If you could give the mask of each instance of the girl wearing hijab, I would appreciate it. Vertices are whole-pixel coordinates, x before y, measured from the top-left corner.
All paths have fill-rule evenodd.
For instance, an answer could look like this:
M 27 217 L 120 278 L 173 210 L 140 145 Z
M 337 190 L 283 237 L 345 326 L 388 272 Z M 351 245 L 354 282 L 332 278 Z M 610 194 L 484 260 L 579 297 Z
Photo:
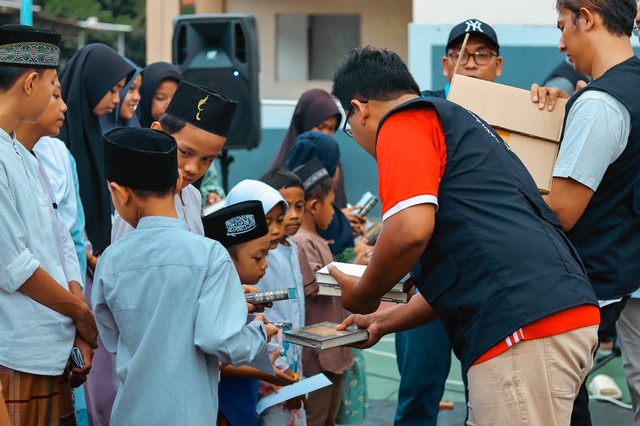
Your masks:
M 86 219 L 86 231 L 95 253 L 101 253 L 110 242 L 111 222 L 111 202 L 103 169 L 102 132 L 98 116 L 112 113 L 120 100 L 120 92 L 130 79 L 136 69 L 113 49 L 103 44 L 90 44 L 79 50 L 69 61 L 60 74 L 62 96 L 69 107 L 59 138 L 65 142 L 77 162 L 77 168 L 80 185 L 80 194 Z
M 295 108 L 290 126 L 276 155 L 269 169 L 271 171 L 284 166 L 298 136 L 305 132 L 311 131 L 324 133 L 329 136 L 333 137 L 341 121 L 342 117 L 335 101 L 329 93 L 321 89 L 310 89 L 302 94 Z M 342 165 L 339 163 L 335 190 L 336 194 L 335 205 L 339 207 L 351 222 L 353 229 L 356 234 L 362 233 L 365 219 L 361 216 L 355 214 L 351 211 L 362 206 L 355 206 L 347 209 L 347 202 Z
M 142 69 L 130 60 L 125 58 L 135 69 L 133 76 L 123 88 L 120 93 L 120 103 L 116 105 L 114 111 L 108 114 L 103 115 L 99 117 L 103 135 L 116 127 L 140 127 L 139 121 L 135 113 L 138 105 L 141 99 L 140 93 L 140 89 L 142 81 Z
M 100 125 L 99 116 L 113 113 L 120 100 L 120 91 L 131 78 L 136 69 L 111 48 L 102 44 L 90 44 L 76 52 L 59 75 L 63 98 L 69 106 L 59 138 L 65 142 L 76 161 L 80 187 L 79 189 L 86 220 L 86 230 L 88 238 L 97 253 L 101 253 L 110 242 L 111 224 L 111 201 L 103 168 L 102 130 Z M 105 370 L 100 368 L 102 355 L 105 351 L 99 348 L 94 355 L 92 373 L 84 386 L 89 417 L 92 425 L 108 425 L 115 392 L 113 391 L 111 365 Z M 89 274 L 85 286 L 85 297 L 90 301 L 92 281 Z M 92 261 L 95 267 L 95 255 L 88 253 Z M 96 383 L 104 387 L 96 387 Z
M 279 168 L 284 167 L 290 152 L 295 143 L 297 137 L 304 132 L 311 131 L 323 132 L 332 137 L 341 121 L 341 114 L 337 106 L 335 101 L 329 93 L 321 89 L 312 89 L 303 93 L 296 105 L 290 126 L 278 151 L 270 167 L 270 171 Z
M 170 102 L 182 78 L 180 72 L 176 66 L 165 62 L 156 62 L 146 66 L 143 71 L 144 78 L 140 90 L 141 100 L 136 112 L 141 127 L 149 129 L 154 121 L 158 121 Z

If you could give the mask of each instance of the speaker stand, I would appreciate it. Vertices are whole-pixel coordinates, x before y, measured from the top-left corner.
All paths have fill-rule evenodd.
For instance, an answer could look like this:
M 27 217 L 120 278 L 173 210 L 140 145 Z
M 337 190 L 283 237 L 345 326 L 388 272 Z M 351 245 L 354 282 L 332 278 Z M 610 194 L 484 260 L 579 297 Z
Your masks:
M 234 161 L 234 157 L 228 154 L 228 150 L 223 149 L 218 157 L 220 162 L 221 168 L 222 187 L 227 194 L 229 190 L 228 179 L 229 169 L 229 165 Z

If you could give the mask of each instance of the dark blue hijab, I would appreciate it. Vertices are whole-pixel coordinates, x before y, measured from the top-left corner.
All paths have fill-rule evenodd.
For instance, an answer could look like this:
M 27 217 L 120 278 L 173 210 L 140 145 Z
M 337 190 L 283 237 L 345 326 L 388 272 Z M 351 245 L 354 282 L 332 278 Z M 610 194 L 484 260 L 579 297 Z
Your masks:
M 296 167 L 305 164 L 316 157 L 332 177 L 337 170 L 340 159 L 340 153 L 338 144 L 334 138 L 323 133 L 317 132 L 305 132 L 298 136 L 289 154 L 286 164 L 288 169 L 292 170 Z M 334 255 L 340 254 L 347 249 L 354 247 L 354 242 L 353 231 L 350 222 L 338 207 L 334 203 L 334 215 L 331 223 L 327 229 L 323 231 L 319 231 L 320 236 L 329 241 L 331 250 Z
M 297 137 L 288 157 L 286 164 L 288 169 L 292 170 L 297 166 L 305 164 L 316 157 L 328 172 L 330 176 L 334 176 L 340 159 L 340 153 L 338 144 L 334 138 L 323 133 L 309 131 L 301 134 Z

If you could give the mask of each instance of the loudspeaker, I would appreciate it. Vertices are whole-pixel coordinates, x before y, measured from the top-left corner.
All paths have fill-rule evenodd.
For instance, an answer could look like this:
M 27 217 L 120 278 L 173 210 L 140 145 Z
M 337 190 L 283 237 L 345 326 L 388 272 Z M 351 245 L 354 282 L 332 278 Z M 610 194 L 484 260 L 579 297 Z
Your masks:
M 183 15 L 175 18 L 172 45 L 173 63 L 180 68 L 184 80 L 211 88 L 238 102 L 238 106 L 233 119 L 226 149 L 251 149 L 259 146 L 261 135 L 261 126 L 258 76 L 259 68 L 258 41 L 255 18 L 246 14 L 203 14 L 201 15 Z

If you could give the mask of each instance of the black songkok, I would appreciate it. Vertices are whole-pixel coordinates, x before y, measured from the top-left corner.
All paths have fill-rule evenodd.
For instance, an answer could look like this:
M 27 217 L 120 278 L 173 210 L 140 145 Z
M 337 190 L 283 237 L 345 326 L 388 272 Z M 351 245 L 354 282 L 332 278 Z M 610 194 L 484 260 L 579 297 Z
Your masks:
M 116 128 L 104 135 L 104 169 L 107 180 L 136 190 L 161 192 L 166 191 L 176 184 L 178 176 L 177 147 L 175 139 L 164 132 L 157 130 L 138 128 Z
M 308 194 L 310 190 L 319 184 L 325 179 L 329 179 L 332 178 L 317 158 L 313 158 L 312 160 L 294 169 L 293 172 L 302 180 L 305 194 Z
M 183 80 L 180 82 L 176 91 L 165 111 L 165 113 L 195 126 L 206 131 L 220 136 L 227 137 L 230 129 L 232 120 L 237 106 L 236 102 L 213 90 L 205 87 L 192 84 Z
M 262 203 L 256 200 L 252 200 L 231 205 L 215 212 L 203 218 L 205 236 L 220 242 L 223 246 L 227 247 L 260 238 L 268 233 L 268 228 L 265 215 L 263 209 Z
M 2 25 L 0 28 L 0 65 L 30 68 L 57 68 L 59 64 L 61 35 L 58 34 L 24 25 Z

